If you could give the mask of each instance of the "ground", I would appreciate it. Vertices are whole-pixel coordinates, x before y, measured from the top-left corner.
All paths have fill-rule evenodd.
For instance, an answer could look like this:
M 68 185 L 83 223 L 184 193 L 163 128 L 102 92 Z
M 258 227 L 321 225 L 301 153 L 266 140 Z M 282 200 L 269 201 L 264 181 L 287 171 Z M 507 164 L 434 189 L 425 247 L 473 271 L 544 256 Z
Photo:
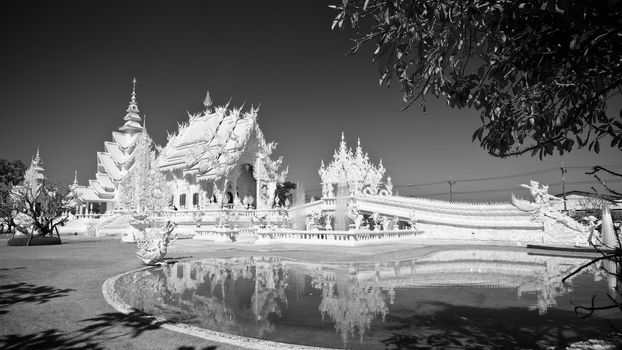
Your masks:
M 98 239 L 81 236 L 63 236 L 63 244 L 54 246 L 15 247 L 6 245 L 7 235 L 0 235 L 0 311 L 0 348 L 7 349 L 37 348 L 56 349 L 202 349 L 235 349 L 230 345 L 207 343 L 203 340 L 146 324 L 139 319 L 116 312 L 103 298 L 101 288 L 104 281 L 111 276 L 140 267 L 140 263 L 133 253 L 134 244 L 120 243 L 118 238 Z M 219 244 L 204 241 L 178 240 L 167 257 L 178 259 L 190 259 L 214 256 L 275 255 L 313 261 L 335 261 L 372 259 L 377 260 L 410 257 L 427 254 L 439 248 L 410 246 L 378 245 L 355 248 L 340 247 L 280 245 L 270 246 Z
M 111 276 L 141 267 L 133 251 L 135 245 L 120 242 L 118 238 L 89 238 L 82 235 L 77 236 L 63 235 L 63 244 L 54 246 L 15 247 L 6 245 L 7 235 L 0 235 L 0 348 L 5 349 L 176 349 L 180 350 L 201 349 L 238 349 L 230 345 L 208 342 L 201 339 L 167 330 L 146 322 L 139 318 L 119 313 L 106 303 L 101 290 L 103 282 Z M 167 257 L 177 260 L 185 260 L 212 257 L 271 255 L 309 261 L 327 262 L 332 261 L 396 260 L 422 256 L 445 248 L 441 246 L 428 246 L 409 244 L 372 245 L 357 247 L 336 247 L 305 245 L 276 245 L 228 244 L 186 239 L 176 241 Z M 452 249 L 459 248 L 453 243 Z

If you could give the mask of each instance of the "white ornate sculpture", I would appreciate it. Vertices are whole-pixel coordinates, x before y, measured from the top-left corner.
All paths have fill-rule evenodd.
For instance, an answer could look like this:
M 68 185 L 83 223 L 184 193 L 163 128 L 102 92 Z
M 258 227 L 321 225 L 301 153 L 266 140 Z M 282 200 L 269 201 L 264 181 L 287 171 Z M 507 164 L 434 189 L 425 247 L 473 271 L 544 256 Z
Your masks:
M 350 199 L 347 203 L 347 218 L 353 221 L 359 216 L 358 206 L 355 200 L 354 199 Z
M 589 235 L 587 240 L 589 245 L 592 246 L 594 245 L 593 238 L 596 232 L 596 228 L 598 220 L 596 217 L 590 215 L 590 216 L 582 218 L 588 223 L 588 228 Z
M 218 223 L 219 227 L 223 227 L 228 221 L 229 220 L 229 216 L 227 211 L 221 211 L 218 217 Z
M 355 231 L 356 230 L 360 230 L 364 220 L 364 216 L 361 214 L 359 214 L 356 218 L 354 224 Z
M 143 264 L 148 265 L 154 265 L 163 264 L 163 259 L 166 254 L 168 249 L 176 239 L 176 235 L 172 236 L 172 233 L 176 225 L 170 221 L 168 221 L 163 229 L 159 229 L 147 230 L 147 234 L 145 238 L 138 241 L 137 246 L 136 255 Z
M 530 185 L 521 184 L 521 188 L 522 187 L 529 189 L 531 194 L 534 198 L 535 204 L 544 204 L 549 205 L 551 199 L 556 200 L 563 200 L 548 193 L 549 185 L 540 185 L 538 181 L 530 180 Z
M 526 201 L 518 198 L 512 194 L 512 204 L 518 209 L 532 214 L 532 220 L 542 223 L 545 232 L 554 237 L 567 237 L 572 236 L 578 241 L 584 241 L 587 234 L 586 227 L 551 206 L 550 200 L 562 200 L 549 194 L 547 185 L 541 185 L 536 181 L 531 180 L 529 185 L 522 184 L 521 186 L 528 189 L 534 198 L 534 202 Z
M 381 221 L 382 229 L 386 231 L 391 229 L 392 225 L 392 220 L 386 217 L 382 217 Z
M 317 209 L 312 212 L 310 219 L 308 223 L 308 230 L 318 230 L 322 227 L 320 221 L 322 217 L 322 212 L 318 209 Z
M 367 193 L 372 194 L 377 194 L 381 183 L 386 171 L 380 159 L 378 167 L 370 163 L 368 154 L 363 152 L 359 139 L 356 150 L 354 152 L 346 146 L 344 134 L 342 133 L 341 143 L 334 153 L 332 162 L 325 166 L 323 160 L 319 172 L 322 184 L 322 194 L 325 198 L 334 196 L 333 186 L 340 183 L 344 183 L 348 185 L 352 196 L 368 188 Z M 393 189 L 389 179 L 385 187 L 390 194 Z
M 380 231 L 381 225 L 381 217 L 379 213 L 378 212 L 374 212 L 371 217 L 373 221 L 374 225 L 374 231 Z
M 332 217 L 331 217 L 330 213 L 326 212 L 323 213 L 323 214 L 325 225 L 324 224 L 324 229 L 327 231 L 332 231 L 333 229 L 331 222 Z
M 393 193 L 393 186 L 392 181 L 390 176 L 388 176 L 385 184 L 385 188 L 389 195 L 392 195 Z
M 171 193 L 166 181 L 166 177 L 153 166 L 155 159 L 155 152 L 152 151 L 152 140 L 144 130 L 137 138 L 134 154 L 134 162 L 128 174 L 120 184 L 120 199 L 124 207 L 131 208 L 133 213 L 140 215 L 144 214 L 149 211 L 158 211 L 168 206 Z
M 408 223 L 411 229 L 416 229 L 416 214 L 415 210 L 412 210 L 410 213 L 408 221 Z
M 121 240 L 125 242 L 135 242 L 145 239 L 147 235 L 145 229 L 154 226 L 154 221 L 148 217 L 168 206 L 169 200 L 171 193 L 166 181 L 166 177 L 153 166 L 155 159 L 155 153 L 152 149 L 152 141 L 144 129 L 137 138 L 134 153 L 134 163 L 130 169 L 129 173 L 121 183 L 119 188 L 120 192 L 121 202 L 127 208 L 132 210 L 131 230 L 122 236 Z

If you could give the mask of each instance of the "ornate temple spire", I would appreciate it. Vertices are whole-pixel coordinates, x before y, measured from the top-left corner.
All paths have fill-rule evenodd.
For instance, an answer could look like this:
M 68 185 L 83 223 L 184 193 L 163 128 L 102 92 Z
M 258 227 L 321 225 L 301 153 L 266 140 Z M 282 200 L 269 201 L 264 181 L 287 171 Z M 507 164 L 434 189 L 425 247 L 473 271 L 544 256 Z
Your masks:
M 136 99 L 136 93 L 135 89 L 136 85 L 136 79 L 134 78 L 132 82 L 133 86 L 131 95 L 131 99 L 127 108 L 125 117 L 123 118 L 125 122 L 124 125 L 119 128 L 121 131 L 128 132 L 133 132 L 140 131 L 142 128 L 140 124 L 141 122 L 141 118 L 139 115 L 139 110 Z
M 334 185 L 346 181 L 353 193 L 357 193 L 363 190 L 364 188 L 369 187 L 368 193 L 373 194 L 377 194 L 386 170 L 383 165 L 381 159 L 378 166 L 373 165 L 369 160 L 368 154 L 363 152 L 360 140 L 360 137 L 357 141 L 357 146 L 355 152 L 348 148 L 345 139 L 343 131 L 340 144 L 334 153 L 333 160 L 325 166 L 323 159 L 319 171 L 322 184 Z M 387 191 L 392 190 L 392 184 L 389 179 Z M 330 188 L 323 195 L 330 195 Z
M 133 85 L 131 101 L 132 103 L 136 104 L 136 96 L 135 89 L 136 83 L 136 79 L 134 76 L 133 81 Z
M 37 170 L 42 172 L 44 169 L 42 165 L 42 163 L 40 155 L 40 149 L 38 144 L 36 154 L 32 159 L 31 163 L 31 167 Z
M 203 103 L 205 110 L 207 111 L 212 107 L 213 103 L 210 95 L 209 90 L 206 92 L 206 96 Z
M 136 85 L 136 80 L 134 77 L 133 82 L 133 86 L 131 95 L 131 99 L 127 110 L 128 114 L 124 119 L 127 120 L 127 118 L 130 114 L 134 114 L 135 113 L 139 120 L 141 118 L 137 115 L 139 112 L 136 99 L 136 93 L 135 89 Z
M 357 145 L 355 155 L 357 159 L 361 159 L 365 157 L 364 156 L 362 149 L 360 138 L 358 138 L 357 141 Z
M 37 146 L 37 151 L 36 155 L 32 159 L 31 165 L 27 168 L 24 174 L 24 182 L 29 184 L 33 189 L 40 185 L 45 178 L 44 172 L 44 168 L 42 166 L 42 162 L 40 156 L 39 150 L 39 146 Z
M 341 140 L 339 148 L 339 151 L 336 150 L 336 154 L 339 154 L 341 159 L 342 158 L 345 159 L 349 152 L 348 153 L 347 145 L 345 140 L 345 136 L 343 131 L 342 130 Z

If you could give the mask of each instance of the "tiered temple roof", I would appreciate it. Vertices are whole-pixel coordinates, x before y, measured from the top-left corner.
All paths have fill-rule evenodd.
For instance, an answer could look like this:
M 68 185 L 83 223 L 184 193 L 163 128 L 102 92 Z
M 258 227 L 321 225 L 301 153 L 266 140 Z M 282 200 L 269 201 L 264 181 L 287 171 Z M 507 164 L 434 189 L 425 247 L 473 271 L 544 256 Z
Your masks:
M 96 178 L 89 180 L 89 186 L 78 188 L 79 196 L 84 200 L 93 201 L 110 201 L 114 199 L 118 183 L 123 180 L 133 163 L 133 153 L 134 147 L 137 137 L 142 130 L 140 112 L 137 105 L 135 88 L 136 82 L 134 78 L 131 99 L 124 118 L 125 123 L 116 131 L 112 132 L 113 142 L 105 142 L 105 152 L 97 152 L 97 169 Z
M 273 161 L 269 158 L 276 144 L 266 142 L 257 122 L 257 107 L 244 112 L 239 108 L 228 109 L 228 105 L 213 108 L 209 92 L 204 102 L 205 111 L 195 114 L 189 114 L 189 121 L 180 125 L 177 133 L 168 136 L 168 141 L 166 147 L 162 148 L 156 162 L 156 166 L 162 171 L 173 171 L 181 169 L 184 175 L 195 175 L 198 180 L 214 181 L 227 176 L 237 164 L 250 164 L 256 166 L 256 158 L 261 158 L 262 169 L 254 169 L 264 178 L 275 179 L 285 175 L 277 172 L 283 159 Z

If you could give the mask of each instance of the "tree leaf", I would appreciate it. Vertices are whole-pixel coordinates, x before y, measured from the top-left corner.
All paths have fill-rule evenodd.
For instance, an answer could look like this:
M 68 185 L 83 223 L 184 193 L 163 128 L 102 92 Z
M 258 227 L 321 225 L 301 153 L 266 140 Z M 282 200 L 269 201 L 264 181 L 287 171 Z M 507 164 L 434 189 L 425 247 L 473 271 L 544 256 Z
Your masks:
M 600 149 L 599 141 L 597 139 L 594 144 L 594 151 L 597 153 L 599 153 Z

